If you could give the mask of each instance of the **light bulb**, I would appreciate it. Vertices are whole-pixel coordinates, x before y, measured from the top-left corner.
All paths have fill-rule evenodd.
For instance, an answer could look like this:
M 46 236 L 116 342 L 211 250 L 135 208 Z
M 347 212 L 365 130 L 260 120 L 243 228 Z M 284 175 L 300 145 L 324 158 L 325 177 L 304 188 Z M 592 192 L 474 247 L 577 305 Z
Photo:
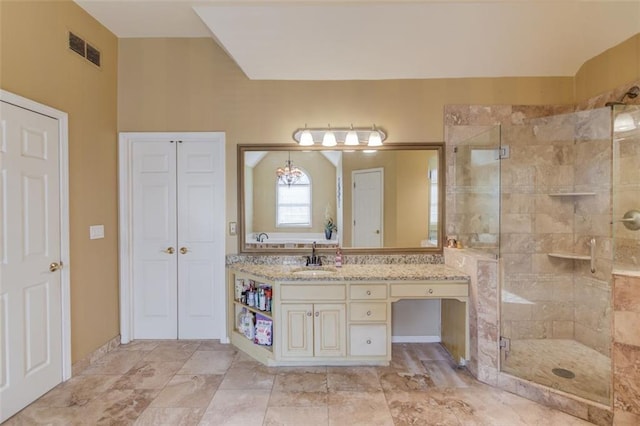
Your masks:
M 332 147 L 337 145 L 337 141 L 334 133 L 330 130 L 329 130 L 325 132 L 323 139 L 322 145 L 326 147 Z
M 354 145 L 359 145 L 359 141 L 358 136 L 356 131 L 351 128 L 352 129 L 347 132 L 345 139 L 345 145 L 356 146 Z
M 380 133 L 374 128 L 371 132 L 369 136 L 368 142 L 368 146 L 372 147 L 376 146 L 380 146 L 382 145 L 382 141 Z
M 313 136 L 312 136 L 311 132 L 307 129 L 306 129 L 301 132 L 299 144 L 302 146 L 310 146 L 314 144 Z
M 615 117 L 614 122 L 614 131 L 619 132 L 624 132 L 636 129 L 636 125 L 633 118 L 631 114 L 627 113 L 620 113 Z

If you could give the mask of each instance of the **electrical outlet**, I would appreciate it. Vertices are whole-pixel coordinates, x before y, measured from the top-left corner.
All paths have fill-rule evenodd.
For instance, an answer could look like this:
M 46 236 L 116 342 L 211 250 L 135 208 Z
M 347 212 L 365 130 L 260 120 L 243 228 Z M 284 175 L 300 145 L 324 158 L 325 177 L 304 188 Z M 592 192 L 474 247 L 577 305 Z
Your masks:
M 100 239 L 104 238 L 104 225 L 93 225 L 89 227 L 90 235 L 90 239 Z
M 229 225 L 229 233 L 232 237 L 233 236 L 237 235 L 237 223 L 235 222 L 230 222 Z

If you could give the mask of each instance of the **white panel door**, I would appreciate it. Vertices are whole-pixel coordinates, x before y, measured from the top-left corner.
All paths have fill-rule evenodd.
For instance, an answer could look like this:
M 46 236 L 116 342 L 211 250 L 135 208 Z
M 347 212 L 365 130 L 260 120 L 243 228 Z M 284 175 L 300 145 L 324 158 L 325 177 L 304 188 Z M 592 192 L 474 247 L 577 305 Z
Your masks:
M 59 145 L 58 120 L 0 101 L 0 339 L 0 422 L 5 420 L 62 381 L 62 339 L 61 276 L 55 265 L 60 264 L 60 216 Z
M 183 140 L 177 144 L 178 159 L 177 163 L 178 251 L 178 337 L 182 339 L 218 338 L 220 318 L 220 302 L 225 297 L 215 288 L 224 288 L 224 284 L 216 286 L 216 281 L 224 280 L 225 213 L 224 204 L 224 143 L 214 143 L 210 140 Z
M 133 311 L 133 339 L 175 339 L 177 335 L 177 249 L 176 244 L 177 232 L 176 193 L 176 141 L 146 139 L 134 141 L 132 145 L 132 216 L 131 225 L 132 241 Z
M 384 182 L 383 169 L 356 170 L 352 173 L 353 189 L 353 247 L 383 247 L 383 188 Z
M 225 336 L 224 285 L 225 276 L 224 133 L 201 135 L 195 134 L 137 134 L 130 144 L 131 154 L 131 210 L 130 233 L 132 240 L 132 335 L 134 339 L 192 339 L 221 338 Z
M 342 357 L 346 355 L 346 340 L 345 329 L 346 311 L 345 304 L 314 304 L 314 356 L 333 356 Z

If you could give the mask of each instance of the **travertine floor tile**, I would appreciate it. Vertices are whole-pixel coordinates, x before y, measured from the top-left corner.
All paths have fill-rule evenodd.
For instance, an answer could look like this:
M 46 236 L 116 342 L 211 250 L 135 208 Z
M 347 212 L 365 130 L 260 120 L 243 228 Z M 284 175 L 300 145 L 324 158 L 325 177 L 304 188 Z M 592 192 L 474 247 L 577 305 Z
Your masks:
M 349 426 L 355 425 L 380 426 L 393 426 L 393 420 L 390 413 L 384 393 L 382 391 L 376 392 L 366 392 L 338 391 L 329 394 L 328 408 L 329 420 L 329 425 L 334 426 L 342 425 Z
M 205 411 L 205 408 L 175 408 L 159 407 L 161 408 L 148 407 L 138 418 L 135 423 L 136 426 L 194 426 L 198 425 Z
M 373 367 L 329 367 L 327 371 L 327 382 L 329 391 L 353 391 L 368 392 L 382 390 L 376 369 Z
M 328 411 L 326 407 L 268 407 L 263 425 L 265 426 L 290 425 L 319 426 L 324 426 L 328 425 Z
M 261 366 L 251 368 L 239 367 L 233 367 L 228 370 L 220 386 L 220 389 L 231 390 L 262 390 L 270 392 L 273 387 L 275 376 L 275 369 Z
M 586 425 L 584 421 L 510 393 L 477 382 L 466 371 L 457 369 L 439 344 L 393 344 L 393 364 L 388 367 L 265 367 L 238 351 L 225 349 L 216 341 L 142 341 L 110 353 L 83 373 L 60 385 L 7 421 L 6 426 L 27 425 L 197 425 L 329 425 L 472 425 L 503 426 L 532 425 Z M 544 388 L 532 386 L 533 391 Z M 201 374 L 214 371 L 220 374 Z M 101 374 L 86 374 L 93 371 Z
M 201 425 L 210 425 L 214 426 L 223 425 L 235 425 L 239 426 L 258 425 L 262 424 L 266 413 L 269 396 L 268 392 L 249 392 L 242 390 L 218 390 L 214 396 L 205 413 L 201 421 Z
M 222 375 L 175 375 L 153 402 L 152 407 L 170 407 L 193 408 L 203 408 L 208 405 L 222 380 Z

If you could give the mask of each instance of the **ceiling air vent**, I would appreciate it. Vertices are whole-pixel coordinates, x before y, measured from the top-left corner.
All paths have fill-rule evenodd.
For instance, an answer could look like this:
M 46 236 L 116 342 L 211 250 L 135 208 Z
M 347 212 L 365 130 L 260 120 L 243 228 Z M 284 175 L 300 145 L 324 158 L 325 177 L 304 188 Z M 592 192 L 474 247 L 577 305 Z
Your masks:
M 86 59 L 88 60 L 97 66 L 100 67 L 100 65 L 101 55 L 99 50 L 87 43 L 86 48 Z
M 74 33 L 69 32 L 69 48 L 75 52 L 95 65 L 99 67 L 101 66 L 101 54 L 99 50 Z

